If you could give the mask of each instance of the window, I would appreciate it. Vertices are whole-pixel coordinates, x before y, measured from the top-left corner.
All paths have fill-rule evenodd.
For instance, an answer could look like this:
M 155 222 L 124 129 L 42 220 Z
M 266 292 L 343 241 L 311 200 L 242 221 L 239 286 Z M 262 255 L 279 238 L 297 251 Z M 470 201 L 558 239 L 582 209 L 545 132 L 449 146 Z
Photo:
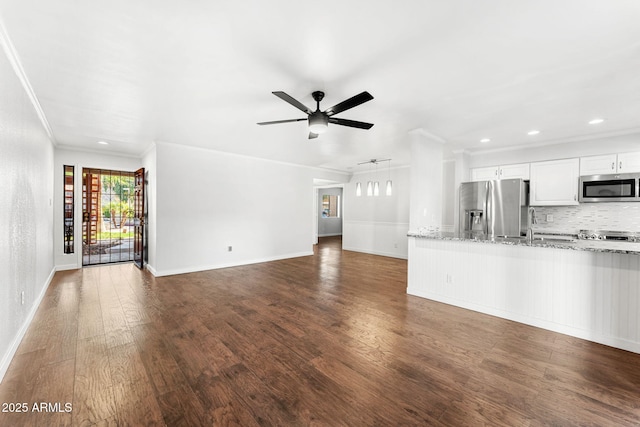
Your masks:
M 340 196 L 336 195 L 322 195 L 322 218 L 336 218 L 340 217 Z
M 65 254 L 74 254 L 74 166 L 64 165 L 64 181 L 63 185 L 64 201 L 63 219 L 64 249 Z

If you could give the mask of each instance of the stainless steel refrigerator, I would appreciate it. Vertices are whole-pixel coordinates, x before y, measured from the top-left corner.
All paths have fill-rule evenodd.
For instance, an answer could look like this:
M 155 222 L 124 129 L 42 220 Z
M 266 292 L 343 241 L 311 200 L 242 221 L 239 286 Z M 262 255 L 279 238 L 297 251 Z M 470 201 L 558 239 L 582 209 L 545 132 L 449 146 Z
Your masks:
M 520 179 L 506 179 L 502 180 L 470 182 L 461 183 L 459 195 L 460 205 L 460 231 L 477 235 L 492 237 L 506 236 L 511 237 L 526 235 L 529 198 L 529 183 Z

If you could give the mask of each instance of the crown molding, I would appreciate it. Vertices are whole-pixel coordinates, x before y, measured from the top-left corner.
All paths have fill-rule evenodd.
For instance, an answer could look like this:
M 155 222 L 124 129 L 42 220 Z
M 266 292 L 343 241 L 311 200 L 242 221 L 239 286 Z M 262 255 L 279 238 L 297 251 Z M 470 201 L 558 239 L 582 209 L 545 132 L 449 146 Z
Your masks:
M 7 58 L 34 108 L 38 117 L 50 140 L 54 146 L 58 145 L 48 121 L 22 66 L 14 46 L 8 34 L 5 26 L 2 20 L 0 18 L 0 42 Z
M 445 139 L 423 128 L 418 128 L 411 130 L 407 133 L 410 135 L 417 135 L 422 136 L 429 139 L 442 144 L 446 144 L 447 142 Z
M 501 152 L 518 151 L 528 149 L 535 149 L 539 147 L 566 144 L 570 143 L 602 139 L 635 134 L 640 134 L 640 127 L 626 129 L 585 135 L 557 139 L 545 141 L 538 143 L 526 145 L 513 145 L 504 147 L 467 152 L 472 156 L 495 153 Z

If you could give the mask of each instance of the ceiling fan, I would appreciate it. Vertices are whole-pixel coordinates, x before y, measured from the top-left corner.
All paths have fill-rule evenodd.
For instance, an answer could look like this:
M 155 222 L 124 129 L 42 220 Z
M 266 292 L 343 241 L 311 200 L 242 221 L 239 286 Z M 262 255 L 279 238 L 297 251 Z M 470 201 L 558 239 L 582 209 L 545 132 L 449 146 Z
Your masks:
M 357 106 L 373 99 L 372 95 L 365 91 L 333 106 L 324 111 L 320 111 L 319 105 L 325 94 L 321 91 L 316 91 L 312 93 L 313 98 L 317 103 L 317 108 L 315 112 L 283 91 L 274 91 L 273 94 L 307 114 L 308 118 L 291 119 L 256 123 L 259 125 L 266 125 L 293 122 L 308 120 L 309 126 L 309 139 L 317 138 L 319 134 L 324 133 L 327 129 L 329 123 L 345 126 L 363 129 L 369 129 L 374 125 L 369 123 L 333 117 L 334 115 Z

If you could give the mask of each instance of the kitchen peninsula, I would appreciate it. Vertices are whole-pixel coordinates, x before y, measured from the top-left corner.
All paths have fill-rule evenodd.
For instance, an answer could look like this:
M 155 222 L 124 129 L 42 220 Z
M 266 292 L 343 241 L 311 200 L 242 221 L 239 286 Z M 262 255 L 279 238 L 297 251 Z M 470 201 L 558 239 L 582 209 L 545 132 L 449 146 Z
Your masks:
M 407 293 L 413 295 L 500 317 L 630 351 L 640 353 L 640 243 L 619 242 L 569 241 L 565 242 L 540 240 L 530 243 L 520 238 L 476 239 L 467 234 L 409 232 L 409 268 Z

